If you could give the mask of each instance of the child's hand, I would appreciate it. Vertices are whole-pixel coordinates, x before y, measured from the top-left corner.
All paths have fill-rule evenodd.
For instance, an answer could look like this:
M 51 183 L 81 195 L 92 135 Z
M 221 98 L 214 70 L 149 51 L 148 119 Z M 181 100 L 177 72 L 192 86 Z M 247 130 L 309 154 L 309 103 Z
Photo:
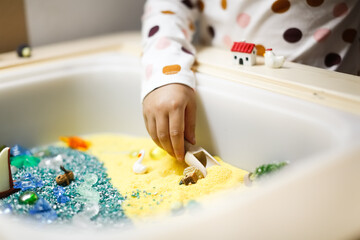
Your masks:
M 157 145 L 167 151 L 171 155 L 175 157 L 181 162 L 184 158 L 185 153 L 184 146 L 184 136 L 190 143 L 195 144 L 195 131 L 196 109 L 196 102 L 195 93 L 193 89 L 182 84 L 169 84 L 154 90 L 146 96 L 143 102 L 143 114 L 147 130 L 154 141 Z

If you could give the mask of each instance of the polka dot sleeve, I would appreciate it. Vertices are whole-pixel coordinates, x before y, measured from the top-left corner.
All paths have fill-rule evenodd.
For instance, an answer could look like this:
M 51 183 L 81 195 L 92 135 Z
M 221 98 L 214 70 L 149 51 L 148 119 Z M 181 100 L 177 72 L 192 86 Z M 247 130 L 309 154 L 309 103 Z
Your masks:
M 141 97 L 142 100 L 153 90 L 162 86 L 173 83 L 180 83 L 195 89 L 195 77 L 191 69 L 194 62 L 195 49 L 191 43 L 192 38 L 195 28 L 195 23 L 197 12 L 194 3 L 190 0 L 148 0 L 145 5 L 144 11 L 142 29 L 143 51 L 142 62 L 144 73 L 142 82 Z

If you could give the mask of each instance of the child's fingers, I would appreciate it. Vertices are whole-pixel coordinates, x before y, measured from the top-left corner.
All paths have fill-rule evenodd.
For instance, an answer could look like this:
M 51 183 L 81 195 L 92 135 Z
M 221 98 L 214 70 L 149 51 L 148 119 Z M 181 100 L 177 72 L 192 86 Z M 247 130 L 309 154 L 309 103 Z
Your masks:
M 162 147 L 162 146 L 158 138 L 156 124 L 155 118 L 147 118 L 146 125 L 147 130 L 149 134 L 153 140 L 158 146 Z
M 182 109 L 178 109 L 169 114 L 169 132 L 173 150 L 176 157 L 178 161 L 183 161 L 184 157 L 184 110 Z
M 186 139 L 191 143 L 195 145 L 196 143 L 195 133 L 196 121 L 196 101 L 194 100 L 195 101 L 190 101 L 185 110 L 185 130 L 184 134 Z
M 170 155 L 174 156 L 174 154 L 171 142 L 169 131 L 169 119 L 168 115 L 165 115 L 161 114 L 161 115 L 157 117 L 156 122 L 157 136 L 161 145 L 163 149 L 169 153 Z

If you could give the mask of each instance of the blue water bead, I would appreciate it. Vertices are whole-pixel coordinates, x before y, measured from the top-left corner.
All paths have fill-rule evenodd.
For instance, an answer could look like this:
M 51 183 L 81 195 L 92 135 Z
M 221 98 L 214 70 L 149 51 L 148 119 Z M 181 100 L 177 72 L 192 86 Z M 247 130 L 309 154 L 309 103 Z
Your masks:
M 22 187 L 22 182 L 18 180 L 19 181 L 14 181 L 13 184 L 14 184 L 13 187 L 17 189 L 21 189 Z
M 65 188 L 64 188 L 60 186 L 56 187 L 53 189 L 54 196 L 55 195 L 57 197 L 58 197 L 64 194 L 65 192 Z
M 42 220 L 48 221 L 52 221 L 57 219 L 57 214 L 55 210 L 53 210 L 49 203 L 44 199 L 43 198 L 39 198 L 39 200 L 38 200 L 33 208 L 29 210 L 29 214 L 34 216 Z
M 28 181 L 21 181 L 20 185 L 21 183 L 20 187 L 22 191 L 26 191 L 27 190 L 36 188 L 36 184 L 32 181 L 30 180 L 26 180 Z M 19 188 L 18 186 L 17 188 Z
M 57 197 L 57 202 L 60 203 L 66 203 L 70 201 L 70 198 L 67 196 L 62 194 Z
M 36 214 L 53 210 L 49 203 L 44 199 L 43 198 L 39 198 L 35 205 L 32 209 L 29 210 L 29 214 Z
M 17 156 L 23 155 L 27 155 L 31 156 L 32 154 L 29 149 L 26 148 L 21 146 L 21 145 L 16 144 L 15 146 L 14 144 L 14 146 L 10 148 L 10 155 L 14 157 Z
M 14 188 L 19 188 L 23 191 L 30 190 L 28 189 L 40 188 L 44 186 L 44 184 L 42 180 L 40 178 L 32 176 L 30 173 L 24 173 L 20 178 L 20 180 L 15 181 L 14 184 Z

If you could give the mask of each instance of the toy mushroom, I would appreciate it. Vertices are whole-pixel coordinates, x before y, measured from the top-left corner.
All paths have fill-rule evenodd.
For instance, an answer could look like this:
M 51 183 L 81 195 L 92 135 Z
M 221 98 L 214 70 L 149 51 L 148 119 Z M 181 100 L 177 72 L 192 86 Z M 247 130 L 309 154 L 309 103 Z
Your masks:
M 57 176 L 56 179 L 57 184 L 63 186 L 68 186 L 71 182 L 72 181 L 74 180 L 74 173 L 72 171 L 68 170 L 67 170 L 62 166 L 60 166 L 60 168 L 63 172 L 64 170 L 64 174 L 60 175 Z

